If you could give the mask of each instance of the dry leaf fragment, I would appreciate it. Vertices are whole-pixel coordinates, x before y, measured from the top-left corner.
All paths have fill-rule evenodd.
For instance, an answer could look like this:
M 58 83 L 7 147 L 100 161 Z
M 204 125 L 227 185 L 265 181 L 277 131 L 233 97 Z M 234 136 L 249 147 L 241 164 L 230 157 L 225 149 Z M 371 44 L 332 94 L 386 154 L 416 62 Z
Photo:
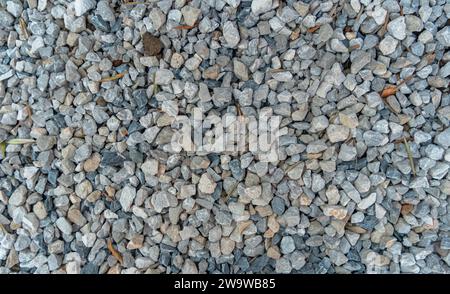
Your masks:
M 383 98 L 387 98 L 388 96 L 395 95 L 397 91 L 397 87 L 393 85 L 388 85 L 381 93 L 381 97 Z
M 312 27 L 306 30 L 308 31 L 306 32 L 313 33 L 319 29 L 320 27 L 320 25 L 316 25 Z
M 112 63 L 113 67 L 117 67 L 123 64 L 123 61 L 121 60 L 113 60 Z
M 27 38 L 29 37 L 28 34 L 27 27 L 25 22 L 23 18 L 21 16 L 19 19 L 19 24 L 22 32 L 26 39 Z
M 355 50 L 360 48 L 360 44 L 355 44 L 349 47 L 350 50 Z
M 117 74 L 117 75 L 110 77 L 105 78 L 100 80 L 100 82 L 104 82 L 113 81 L 121 78 L 125 76 L 126 72 L 127 71 L 120 73 Z
M 111 240 L 108 240 L 107 246 L 109 250 L 114 257 L 115 258 L 119 261 L 120 264 L 123 264 L 123 259 L 120 253 L 114 248 Z

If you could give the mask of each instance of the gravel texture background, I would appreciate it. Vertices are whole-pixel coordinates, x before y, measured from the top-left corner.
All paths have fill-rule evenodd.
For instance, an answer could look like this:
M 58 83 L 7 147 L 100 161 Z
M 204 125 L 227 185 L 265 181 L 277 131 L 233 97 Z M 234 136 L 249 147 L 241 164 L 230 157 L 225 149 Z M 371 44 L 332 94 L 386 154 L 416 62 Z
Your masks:
M 0 273 L 450 273 L 450 217 L 447 199 L 450 193 L 450 50 L 450 3 L 445 0 L 331 0 L 327 1 L 233 0 L 142 0 L 130 1 L 58 0 L 0 0 L 0 145 L 2 152 L 0 166 Z M 196 154 L 172 152 L 168 146 L 175 129 L 175 115 L 190 114 L 194 107 L 201 107 L 205 114 L 256 116 L 263 113 L 282 117 L 278 160 L 267 163 L 251 152 Z

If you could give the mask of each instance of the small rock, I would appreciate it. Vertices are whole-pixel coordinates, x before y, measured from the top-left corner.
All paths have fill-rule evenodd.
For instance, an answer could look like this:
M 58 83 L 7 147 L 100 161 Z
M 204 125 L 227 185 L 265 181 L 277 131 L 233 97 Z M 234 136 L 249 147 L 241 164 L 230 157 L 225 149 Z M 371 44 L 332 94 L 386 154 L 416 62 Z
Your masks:
M 341 125 L 329 125 L 327 129 L 327 135 L 330 142 L 334 143 L 342 141 L 344 141 L 348 138 L 349 134 L 349 128 L 345 126 Z
M 375 204 L 376 198 L 377 198 L 376 193 L 371 193 L 369 196 L 363 199 L 362 199 L 360 203 L 358 203 L 358 208 L 362 210 L 366 210 L 367 209 L 374 204 Z
M 128 185 L 127 185 L 121 190 L 119 201 L 121 205 L 123 210 L 127 212 L 128 211 L 130 210 L 131 206 L 133 203 L 136 196 L 136 190 L 135 188 Z
M 77 16 L 81 16 L 83 15 L 90 10 L 96 7 L 96 1 L 92 0 L 76 0 L 72 3 L 74 3 L 75 15 Z
M 405 17 L 401 16 L 400 16 L 389 22 L 387 28 L 389 32 L 392 36 L 398 40 L 404 40 L 406 37 L 406 26 Z
M 196 22 L 198 18 L 201 13 L 201 10 L 197 8 L 195 8 L 189 5 L 185 5 L 181 10 L 186 25 L 193 26 Z
M 165 69 L 160 69 L 156 71 L 155 78 L 155 83 L 159 85 L 166 85 L 170 83 L 173 79 L 174 78 L 174 74 L 169 70 Z
M 207 194 L 212 194 L 214 191 L 217 185 L 216 183 L 210 175 L 206 173 L 205 173 L 201 176 L 198 187 L 201 192 Z
M 91 182 L 88 180 L 84 180 L 75 186 L 75 192 L 77 196 L 83 199 L 87 199 L 86 198 L 93 190 Z
M 248 71 L 246 65 L 237 59 L 233 59 L 233 69 L 234 73 L 240 80 L 247 81 L 248 79 Z
M 327 206 L 323 206 L 322 209 L 324 213 L 324 215 L 336 218 L 336 219 L 340 220 L 344 219 L 347 215 L 347 209 L 344 207 L 336 205 L 325 205 Z
M 157 213 L 161 213 L 164 208 L 171 207 L 175 207 L 177 204 L 177 199 L 171 194 L 165 191 L 159 191 L 155 193 L 154 193 L 151 198 L 151 202 L 154 208 Z
M 446 25 L 444 28 L 437 32 L 436 37 L 437 41 L 446 47 L 450 47 L 450 26 Z
M 149 56 L 154 56 L 158 55 L 161 51 L 163 47 L 163 45 L 161 41 L 156 37 L 147 32 L 143 34 L 142 39 L 143 39 L 144 55 Z
M 448 128 L 436 135 L 434 142 L 439 145 L 446 149 L 450 147 L 450 128 Z
M 280 246 L 281 250 L 281 252 L 284 254 L 288 254 L 294 251 L 295 249 L 295 244 L 294 239 L 290 236 L 286 236 L 282 238 Z
M 252 0 L 251 6 L 251 10 L 253 14 L 257 15 L 262 14 L 269 11 L 272 7 L 272 0 Z
M 240 41 L 240 35 L 238 30 L 236 24 L 230 21 L 228 21 L 224 24 L 223 29 L 223 36 L 227 44 L 227 46 L 233 48 L 237 46 Z
M 68 235 L 72 234 L 73 228 L 72 230 L 72 226 L 68 220 L 67 222 L 67 219 L 63 217 L 57 218 L 56 225 L 61 232 L 66 235 Z
M 57 141 L 55 136 L 47 136 L 43 135 L 45 136 L 41 136 L 36 140 L 36 144 L 40 151 L 46 151 L 52 149 L 52 148 L 56 143 Z
M 14 191 L 11 195 L 8 201 L 9 204 L 15 206 L 21 206 L 25 203 L 27 194 L 27 190 L 25 186 L 22 185 L 17 188 Z
M 392 54 L 395 50 L 398 44 L 398 41 L 389 35 L 388 35 L 380 42 L 379 47 L 379 48 L 383 55 L 388 55 Z

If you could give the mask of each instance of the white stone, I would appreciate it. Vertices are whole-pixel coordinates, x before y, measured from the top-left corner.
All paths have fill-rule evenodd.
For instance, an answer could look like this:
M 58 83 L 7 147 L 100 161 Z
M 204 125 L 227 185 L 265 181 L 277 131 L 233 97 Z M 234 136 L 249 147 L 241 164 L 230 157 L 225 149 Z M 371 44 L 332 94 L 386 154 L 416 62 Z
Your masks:
M 96 7 L 96 1 L 92 0 L 75 0 L 73 3 L 75 11 L 75 15 L 78 17 L 83 15 L 90 10 Z
M 217 185 L 209 174 L 205 173 L 201 176 L 198 187 L 201 192 L 207 194 L 212 194 L 214 191 Z
M 136 190 L 135 188 L 128 185 L 121 190 L 119 201 L 121 205 L 123 210 L 127 212 L 128 211 L 129 211 L 134 200 L 136 196 Z
M 228 21 L 224 24 L 223 29 L 223 36 L 226 42 L 227 42 L 227 46 L 233 48 L 237 46 L 240 40 L 240 35 L 237 27 L 236 24 L 230 21 Z
M 253 0 L 251 6 L 252 13 L 256 15 L 262 14 L 268 11 L 272 8 L 272 0 Z
M 379 48 L 383 55 L 388 55 L 392 54 L 395 50 L 398 44 L 398 40 L 389 35 L 388 35 L 380 42 L 379 47 Z
M 387 28 L 390 34 L 395 38 L 399 40 L 404 40 L 406 37 L 406 26 L 405 17 L 401 16 L 400 16 L 395 19 L 389 22 Z

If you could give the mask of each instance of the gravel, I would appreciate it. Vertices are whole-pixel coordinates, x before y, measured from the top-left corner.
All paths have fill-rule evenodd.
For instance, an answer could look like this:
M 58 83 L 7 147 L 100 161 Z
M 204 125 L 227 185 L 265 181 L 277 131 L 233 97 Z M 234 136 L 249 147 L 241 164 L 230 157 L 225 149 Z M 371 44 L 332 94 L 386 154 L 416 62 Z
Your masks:
M 287 1 L 269 0 L 177 1 L 169 0 L 127 4 L 122 1 L 0 1 L 0 146 L 0 273 L 306 273 L 450 273 L 450 245 L 448 199 L 450 192 L 450 52 L 450 4 L 446 0 L 428 1 Z M 278 138 L 273 152 L 262 152 L 261 140 L 254 149 L 248 136 L 241 149 L 213 151 L 199 148 L 179 138 L 183 148 L 170 144 L 185 122 L 179 118 L 192 118 L 196 109 L 201 109 L 204 120 L 195 122 L 191 134 L 213 144 L 215 126 L 223 119 L 227 131 L 238 133 L 239 122 L 262 121 L 261 117 L 280 118 Z M 259 124 L 259 132 L 268 129 Z M 243 135 L 255 135 L 254 129 Z

